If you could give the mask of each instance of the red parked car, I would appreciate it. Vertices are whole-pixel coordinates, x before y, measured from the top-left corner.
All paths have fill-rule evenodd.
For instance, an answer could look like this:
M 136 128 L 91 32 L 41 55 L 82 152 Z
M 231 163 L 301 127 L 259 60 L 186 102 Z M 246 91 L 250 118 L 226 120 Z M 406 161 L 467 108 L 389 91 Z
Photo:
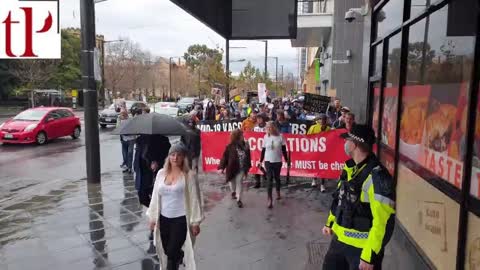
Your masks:
M 74 139 L 80 138 L 81 128 L 80 119 L 76 116 L 74 114 L 72 110 L 68 108 L 46 107 L 39 107 L 37 108 L 29 109 L 22 112 L 13 118 L 0 125 L 0 142 L 5 144 L 20 144 L 37 143 L 38 145 L 42 145 L 53 139 L 66 136 L 70 136 Z

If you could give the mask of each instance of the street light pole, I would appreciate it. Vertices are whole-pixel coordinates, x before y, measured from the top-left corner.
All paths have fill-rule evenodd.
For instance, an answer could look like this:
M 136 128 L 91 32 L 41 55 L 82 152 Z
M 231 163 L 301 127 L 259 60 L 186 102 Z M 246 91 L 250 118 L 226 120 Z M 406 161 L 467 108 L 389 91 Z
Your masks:
M 172 94 L 172 57 L 170 57 L 169 60 L 169 97 L 171 100 Z
M 276 94 L 278 94 L 278 57 L 274 57 L 276 61 Z
M 267 80 L 268 67 L 267 63 L 268 53 L 268 40 L 263 41 L 265 42 L 265 70 L 264 72 L 265 80 Z
M 87 183 L 100 183 L 101 180 L 100 167 L 99 133 L 98 126 L 98 113 L 97 94 L 96 83 L 94 73 L 94 52 L 96 36 L 95 33 L 95 15 L 94 0 L 85 0 L 80 1 L 81 23 L 81 41 L 82 45 L 81 56 L 82 80 L 84 100 L 85 116 L 86 165 L 87 173 Z
M 227 78 L 225 93 L 225 100 L 227 105 L 230 99 L 229 95 L 230 87 L 230 78 L 229 73 L 230 69 L 229 66 L 230 62 L 229 58 L 230 50 L 229 40 L 227 37 L 226 42 L 226 80 Z

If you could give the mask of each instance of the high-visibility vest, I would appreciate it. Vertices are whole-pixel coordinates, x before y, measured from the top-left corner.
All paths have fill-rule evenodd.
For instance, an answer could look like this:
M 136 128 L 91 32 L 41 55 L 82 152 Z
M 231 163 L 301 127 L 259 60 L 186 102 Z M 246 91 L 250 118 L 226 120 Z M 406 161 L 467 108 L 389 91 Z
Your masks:
M 371 155 L 365 164 L 356 165 L 352 160 L 347 161 L 341 175 L 334 197 L 334 201 L 327 221 L 326 226 L 331 227 L 339 241 L 351 246 L 362 249 L 361 255 L 361 259 L 369 263 L 374 263 L 376 258 L 380 253 L 390 239 L 393 232 L 395 216 L 395 185 L 392 178 L 386 169 L 382 166 L 375 156 Z

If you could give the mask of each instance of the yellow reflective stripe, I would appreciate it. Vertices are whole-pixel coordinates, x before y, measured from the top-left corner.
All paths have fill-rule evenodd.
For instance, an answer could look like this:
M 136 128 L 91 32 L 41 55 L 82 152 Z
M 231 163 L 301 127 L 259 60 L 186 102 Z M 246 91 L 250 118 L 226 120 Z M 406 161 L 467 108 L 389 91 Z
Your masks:
M 361 201 L 364 202 L 370 202 L 369 196 L 368 192 L 373 183 L 372 177 L 370 174 L 369 176 L 365 182 L 364 183 L 362 187 Z
M 395 207 L 395 202 L 389 198 L 381 195 L 379 194 L 374 194 L 374 196 L 375 200 L 379 202 L 387 205 L 394 209 Z
M 362 232 L 351 229 L 348 229 L 341 226 L 336 223 L 335 222 L 332 228 L 332 229 L 340 242 L 344 243 L 348 245 L 363 249 L 367 244 L 369 232 Z M 365 234 L 366 233 L 367 237 L 367 238 L 364 238 Z
M 329 214 L 326 224 L 327 227 L 332 227 L 332 225 L 335 221 L 335 216 L 331 213 L 333 212 L 329 211 Z

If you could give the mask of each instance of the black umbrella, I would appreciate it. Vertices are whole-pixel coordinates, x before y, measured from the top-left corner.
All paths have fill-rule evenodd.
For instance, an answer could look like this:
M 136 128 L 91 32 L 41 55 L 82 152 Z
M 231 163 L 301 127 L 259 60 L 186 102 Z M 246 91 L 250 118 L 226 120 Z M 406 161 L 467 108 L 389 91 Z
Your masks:
M 175 118 L 169 116 L 156 113 L 149 113 L 136 116 L 126 122 L 112 132 L 113 134 L 118 135 L 155 135 L 176 136 L 180 136 L 185 135 L 188 131 L 187 127 L 182 123 Z

